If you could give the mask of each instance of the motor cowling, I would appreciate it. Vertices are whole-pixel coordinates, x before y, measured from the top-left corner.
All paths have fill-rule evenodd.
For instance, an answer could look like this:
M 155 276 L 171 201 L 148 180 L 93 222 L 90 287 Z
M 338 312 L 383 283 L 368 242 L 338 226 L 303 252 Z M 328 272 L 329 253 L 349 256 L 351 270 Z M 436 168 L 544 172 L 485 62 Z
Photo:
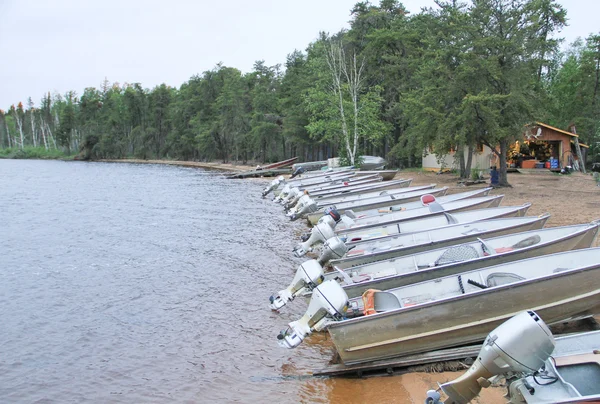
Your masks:
M 328 239 L 335 236 L 333 229 L 326 223 L 321 223 L 313 227 L 311 231 L 311 236 L 304 242 L 298 244 L 294 249 L 294 253 L 297 257 L 301 257 L 307 253 L 307 252 L 312 251 L 312 246 L 318 243 L 324 243 Z
M 343 240 L 338 237 L 332 237 L 327 240 L 324 244 L 320 255 L 318 259 L 318 263 L 323 266 L 328 265 L 330 260 L 343 258 L 349 250 L 348 246 L 344 242 Z
M 273 202 L 278 203 L 289 193 L 291 188 L 292 188 L 289 183 L 284 186 L 279 194 L 274 197 Z
M 287 195 L 283 198 L 282 198 L 280 203 L 284 205 L 286 204 L 298 195 L 301 195 L 302 191 L 297 187 L 291 187 L 290 190 Z
M 263 191 L 262 196 L 264 197 L 270 193 L 272 191 L 278 188 L 281 184 L 285 182 L 284 176 L 280 176 L 275 179 L 271 181 L 271 182 Z
M 288 204 L 288 212 L 290 215 L 298 212 L 298 210 L 302 208 L 307 202 L 311 200 L 310 196 L 306 192 L 300 196 L 295 204 Z
M 531 374 L 540 369 L 553 352 L 555 345 L 554 339 L 549 329 L 539 316 L 534 311 L 525 311 L 513 317 L 496 328 L 486 338 L 476 360 L 466 373 L 455 380 L 441 385 L 441 389 L 449 398 L 443 402 L 459 404 L 467 403 L 477 396 L 483 387 L 490 385 L 489 378 L 500 375 L 506 376 L 522 374 Z
M 290 216 L 291 220 L 295 220 L 299 218 L 305 217 L 305 216 L 310 213 L 315 212 L 319 209 L 318 208 L 317 202 L 310 198 L 309 198 L 305 204 L 295 213 L 294 213 Z
M 298 203 L 306 196 L 307 196 L 308 192 L 307 190 L 302 191 L 304 192 L 299 193 L 293 197 L 290 201 L 285 204 L 284 207 L 285 210 L 294 210 Z
M 329 280 L 324 282 L 313 290 L 311 299 L 305 314 L 298 320 L 289 323 L 287 329 L 280 332 L 277 337 L 279 345 L 286 348 L 295 348 L 311 333 L 316 329 L 321 328 L 322 324 L 330 320 L 339 321 L 343 319 L 343 314 L 346 310 L 348 306 L 348 296 L 342 287 L 334 280 Z
M 299 266 L 291 283 L 286 289 L 279 291 L 277 295 L 270 297 L 270 306 L 272 310 L 278 310 L 294 299 L 297 295 L 302 293 L 307 289 L 312 290 L 324 281 L 323 269 L 317 261 L 313 259 L 305 262 Z

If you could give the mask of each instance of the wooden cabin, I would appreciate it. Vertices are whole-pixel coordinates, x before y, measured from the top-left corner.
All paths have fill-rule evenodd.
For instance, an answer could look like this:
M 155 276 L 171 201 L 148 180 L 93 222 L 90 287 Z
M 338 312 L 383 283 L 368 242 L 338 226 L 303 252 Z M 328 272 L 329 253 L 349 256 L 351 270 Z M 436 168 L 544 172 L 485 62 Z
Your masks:
M 509 166 L 513 168 L 544 168 L 558 171 L 565 166 L 578 167 L 579 163 L 573 139 L 579 138 L 576 134 L 556 128 L 538 121 L 535 126 L 528 128 L 522 136 L 510 145 L 507 157 Z M 425 150 L 423 160 L 423 169 L 431 171 L 439 171 L 447 169 L 458 169 L 459 161 L 454 150 L 450 150 L 446 155 L 439 159 L 429 150 Z M 498 158 L 488 146 L 479 145 L 473 156 L 472 169 L 486 170 L 493 166 L 499 166 Z M 579 143 L 584 161 L 589 147 L 581 142 Z M 465 146 L 465 156 L 468 151 Z

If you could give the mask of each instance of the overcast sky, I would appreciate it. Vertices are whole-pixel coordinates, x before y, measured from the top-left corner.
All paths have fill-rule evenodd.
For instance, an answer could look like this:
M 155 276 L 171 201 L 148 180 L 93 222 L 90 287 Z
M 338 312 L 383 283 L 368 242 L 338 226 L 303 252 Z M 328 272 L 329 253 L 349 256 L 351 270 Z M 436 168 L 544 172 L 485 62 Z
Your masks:
M 72 89 L 80 95 L 85 87 L 99 87 L 105 77 L 111 82 L 130 83 L 138 82 L 148 89 L 163 83 L 178 87 L 193 75 L 211 69 L 219 62 L 246 72 L 251 70 L 255 60 L 265 60 L 267 65 L 283 64 L 287 55 L 295 49 L 305 50 L 308 44 L 316 39 L 320 30 L 332 33 L 348 27 L 351 8 L 358 0 L 231 0 L 218 2 L 213 0 L 105 0 L 97 1 L 75 0 L 0 0 L 0 110 L 31 97 L 37 105 L 46 91 L 64 93 Z M 600 31 L 600 0 L 556 0 L 567 9 L 570 26 L 563 30 L 562 34 L 570 43 L 577 37 Z M 424 7 L 434 6 L 433 0 L 404 0 L 403 4 L 414 14 Z

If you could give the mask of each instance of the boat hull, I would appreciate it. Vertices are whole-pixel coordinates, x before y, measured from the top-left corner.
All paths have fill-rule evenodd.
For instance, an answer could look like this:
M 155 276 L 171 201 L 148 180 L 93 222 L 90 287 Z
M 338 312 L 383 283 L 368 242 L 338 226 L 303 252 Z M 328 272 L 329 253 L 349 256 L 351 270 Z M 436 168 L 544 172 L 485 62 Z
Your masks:
M 506 320 L 524 310 L 533 310 L 549 324 L 597 314 L 600 309 L 600 263 L 590 267 L 558 273 L 551 277 L 540 278 L 430 303 L 332 324 L 328 330 L 342 360 L 346 365 L 367 362 L 473 343 L 483 340 L 489 332 Z
M 356 266 L 422 252 L 466 242 L 473 241 L 479 238 L 486 238 L 539 229 L 543 228 L 549 218 L 549 214 L 536 217 L 514 219 L 514 224 L 503 226 L 504 219 L 497 220 L 498 226 L 487 230 L 477 231 L 477 224 L 485 225 L 486 221 L 454 226 L 456 230 L 455 236 L 439 240 L 435 238 L 436 230 L 430 230 L 423 232 L 388 237 L 380 239 L 375 242 L 368 242 L 348 243 L 348 247 L 354 247 L 359 250 L 365 248 L 364 244 L 393 244 L 396 238 L 398 247 L 383 251 L 358 255 L 349 255 L 340 259 L 330 261 L 330 265 L 340 269 L 347 269 Z M 420 240 L 412 245 L 410 241 L 415 239 Z
M 386 221 L 382 218 L 378 218 L 372 222 L 345 229 L 333 229 L 338 236 L 345 236 L 350 241 L 357 239 L 362 240 L 402 233 L 401 223 L 420 218 L 425 218 L 435 216 L 441 216 L 445 213 L 461 212 L 487 208 L 498 207 L 503 198 L 503 195 L 496 196 L 491 196 L 451 202 L 452 205 L 457 207 L 448 208 L 443 212 L 432 212 L 426 208 L 413 209 L 402 212 L 399 212 L 403 215 L 396 215 L 396 219 Z M 456 202 L 465 202 L 464 204 Z
M 318 205 L 323 207 L 319 211 L 308 214 L 307 217 L 308 223 L 314 226 L 323 215 L 323 208 L 328 206 L 335 205 L 339 213 L 344 214 L 348 208 L 353 211 L 360 211 L 361 207 L 365 209 L 370 209 L 390 206 L 391 202 L 395 204 L 412 202 L 420 200 L 421 196 L 428 194 L 438 197 L 446 195 L 448 188 L 444 187 L 445 188 L 433 189 L 425 189 L 409 192 L 404 195 L 403 193 L 388 195 L 384 195 L 372 200 L 367 199 L 354 201 L 354 205 L 351 204 L 352 201 L 342 201 L 336 204 L 335 202 L 325 203 L 317 200 Z M 344 206 L 350 206 L 347 208 Z
M 361 296 L 367 289 L 388 290 L 461 273 L 478 269 L 556 253 L 589 248 L 594 241 L 598 233 L 598 226 L 594 225 L 555 240 L 525 248 L 519 249 L 506 253 L 489 256 L 426 269 L 416 270 L 398 275 L 390 276 L 345 286 L 344 290 L 350 299 Z M 325 275 L 325 280 L 339 276 L 336 271 Z M 356 268 L 369 268 L 368 264 L 363 267 Z M 389 264 L 393 264 L 393 258 Z

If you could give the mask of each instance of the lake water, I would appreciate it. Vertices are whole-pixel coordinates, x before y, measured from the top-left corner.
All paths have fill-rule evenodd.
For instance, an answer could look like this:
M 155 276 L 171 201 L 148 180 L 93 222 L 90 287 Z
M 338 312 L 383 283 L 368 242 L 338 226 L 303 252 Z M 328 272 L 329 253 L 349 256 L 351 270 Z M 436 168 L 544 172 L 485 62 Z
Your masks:
M 301 259 L 293 258 L 291 251 L 305 225 L 299 222 L 291 223 L 284 217 L 281 206 L 259 196 L 266 182 L 249 180 L 228 180 L 219 172 L 172 166 L 48 161 L 0 160 L 0 403 L 121 402 L 125 403 L 206 402 L 363 402 L 378 398 L 390 402 L 406 402 L 396 389 L 399 380 L 374 382 L 311 378 L 311 370 L 325 367 L 334 352 L 325 334 L 313 335 L 294 351 L 278 347 L 275 335 L 303 313 L 308 302 L 298 299 L 278 313 L 271 312 L 267 303 L 270 295 L 288 285 Z

